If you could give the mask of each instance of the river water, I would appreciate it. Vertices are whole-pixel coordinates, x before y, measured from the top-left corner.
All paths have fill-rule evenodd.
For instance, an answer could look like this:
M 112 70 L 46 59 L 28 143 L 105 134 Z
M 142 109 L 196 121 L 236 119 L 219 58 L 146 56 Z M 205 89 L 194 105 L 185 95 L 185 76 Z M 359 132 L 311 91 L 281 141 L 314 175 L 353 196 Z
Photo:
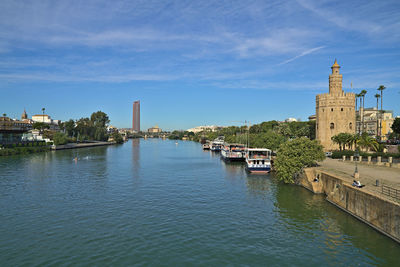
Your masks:
M 64 265 L 69 266 L 107 265 L 120 266 L 138 265 L 149 266 L 188 266 L 197 265 L 208 266 L 235 265 L 260 266 L 315 266 L 319 265 L 338 266 L 398 265 L 400 261 L 400 245 L 328 203 L 323 196 L 314 195 L 300 186 L 279 184 L 273 175 L 261 176 L 246 174 L 243 164 L 228 164 L 219 159 L 219 155 L 208 151 L 202 151 L 200 144 L 192 142 L 160 140 L 156 139 L 144 140 L 135 139 L 121 145 L 42 153 L 25 156 L 0 157 L 0 266 Z M 75 163 L 73 157 L 79 157 Z

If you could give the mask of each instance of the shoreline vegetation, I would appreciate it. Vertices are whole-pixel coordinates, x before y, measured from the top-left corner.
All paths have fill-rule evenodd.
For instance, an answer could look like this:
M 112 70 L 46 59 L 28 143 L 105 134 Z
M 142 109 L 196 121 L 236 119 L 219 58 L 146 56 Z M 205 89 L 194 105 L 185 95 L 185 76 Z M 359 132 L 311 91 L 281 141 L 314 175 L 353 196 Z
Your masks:
M 50 151 L 50 147 L 53 143 L 47 143 L 43 141 L 42 142 L 38 141 L 39 142 L 30 142 L 17 144 L 7 145 L 0 148 L 0 156 L 22 155 L 25 155 L 34 153 Z
M 230 126 L 214 132 L 208 131 L 204 131 L 197 133 L 182 131 L 173 131 L 169 137 L 170 140 L 185 139 L 201 142 L 207 140 L 213 140 L 219 136 L 224 136 L 227 143 L 240 143 L 245 144 L 249 143 L 249 147 L 266 148 L 271 149 L 276 155 L 274 162 L 274 167 L 277 173 L 278 179 L 286 183 L 295 183 L 298 176 L 302 173 L 304 168 L 308 167 L 317 166 L 317 162 L 325 159 L 325 154 L 318 140 L 315 140 L 315 121 L 299 122 L 288 122 L 268 121 L 248 127 L 244 126 L 239 127 L 235 126 Z M 343 155 L 352 156 L 357 152 L 362 156 L 371 156 L 375 157 L 379 156 L 386 157 L 400 158 L 400 153 L 389 153 L 383 152 L 386 144 L 378 142 L 373 138 L 364 133 L 360 135 L 356 134 L 341 133 L 331 138 L 333 142 L 339 144 L 340 150 L 332 151 L 332 158 L 342 158 Z M 346 150 L 346 145 L 348 149 L 356 148 L 356 151 L 351 150 Z
M 50 151 L 53 144 L 56 146 L 79 143 L 102 142 L 107 142 L 111 138 L 116 144 L 120 144 L 124 142 L 121 134 L 116 131 L 110 133 L 107 131 L 107 127 L 110 122 L 108 115 L 102 111 L 92 112 L 90 117 L 82 118 L 75 121 L 71 119 L 59 125 L 61 131 L 50 130 L 48 125 L 44 123 L 34 123 L 33 128 L 41 131 L 44 138 L 48 138 L 54 142 L 36 141 L 23 142 L 15 144 L 9 144 L 0 146 L 0 156 L 21 155 Z M 77 148 L 81 146 L 76 146 Z

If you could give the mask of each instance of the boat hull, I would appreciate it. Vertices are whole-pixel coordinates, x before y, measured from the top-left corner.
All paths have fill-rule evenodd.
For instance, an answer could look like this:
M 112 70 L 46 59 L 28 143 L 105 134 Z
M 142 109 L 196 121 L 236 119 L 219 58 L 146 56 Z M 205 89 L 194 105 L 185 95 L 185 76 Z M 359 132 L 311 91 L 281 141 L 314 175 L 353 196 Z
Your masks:
M 271 170 L 271 168 L 269 167 L 246 167 L 246 169 L 249 173 L 260 174 L 268 174 Z

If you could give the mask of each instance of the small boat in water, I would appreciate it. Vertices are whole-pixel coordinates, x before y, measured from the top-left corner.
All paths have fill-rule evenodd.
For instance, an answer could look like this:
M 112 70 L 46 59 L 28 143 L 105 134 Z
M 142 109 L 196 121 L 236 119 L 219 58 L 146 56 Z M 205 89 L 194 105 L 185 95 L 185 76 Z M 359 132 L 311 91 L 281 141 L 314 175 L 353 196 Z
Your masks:
M 263 148 L 248 148 L 247 151 L 245 159 L 246 161 L 246 168 L 248 172 L 253 173 L 269 173 L 271 169 L 271 150 Z
M 216 152 L 220 152 L 223 146 L 224 142 L 224 137 L 222 136 L 215 139 L 215 140 L 210 143 L 210 150 Z
M 245 145 L 241 144 L 231 144 L 225 143 L 222 149 L 221 153 L 222 159 L 226 160 L 227 161 L 245 161 L 246 149 Z
M 209 141 L 205 141 L 207 142 L 202 145 L 203 150 L 210 150 L 210 142 Z

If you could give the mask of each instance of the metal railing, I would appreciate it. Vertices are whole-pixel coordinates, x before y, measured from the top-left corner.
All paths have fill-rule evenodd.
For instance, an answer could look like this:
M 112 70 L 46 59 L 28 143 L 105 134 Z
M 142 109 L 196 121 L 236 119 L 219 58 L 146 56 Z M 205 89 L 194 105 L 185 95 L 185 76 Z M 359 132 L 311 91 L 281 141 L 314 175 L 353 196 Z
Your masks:
M 400 200 L 400 190 L 384 185 L 382 185 L 382 194 L 387 195 L 387 196 L 395 198 L 396 200 Z

